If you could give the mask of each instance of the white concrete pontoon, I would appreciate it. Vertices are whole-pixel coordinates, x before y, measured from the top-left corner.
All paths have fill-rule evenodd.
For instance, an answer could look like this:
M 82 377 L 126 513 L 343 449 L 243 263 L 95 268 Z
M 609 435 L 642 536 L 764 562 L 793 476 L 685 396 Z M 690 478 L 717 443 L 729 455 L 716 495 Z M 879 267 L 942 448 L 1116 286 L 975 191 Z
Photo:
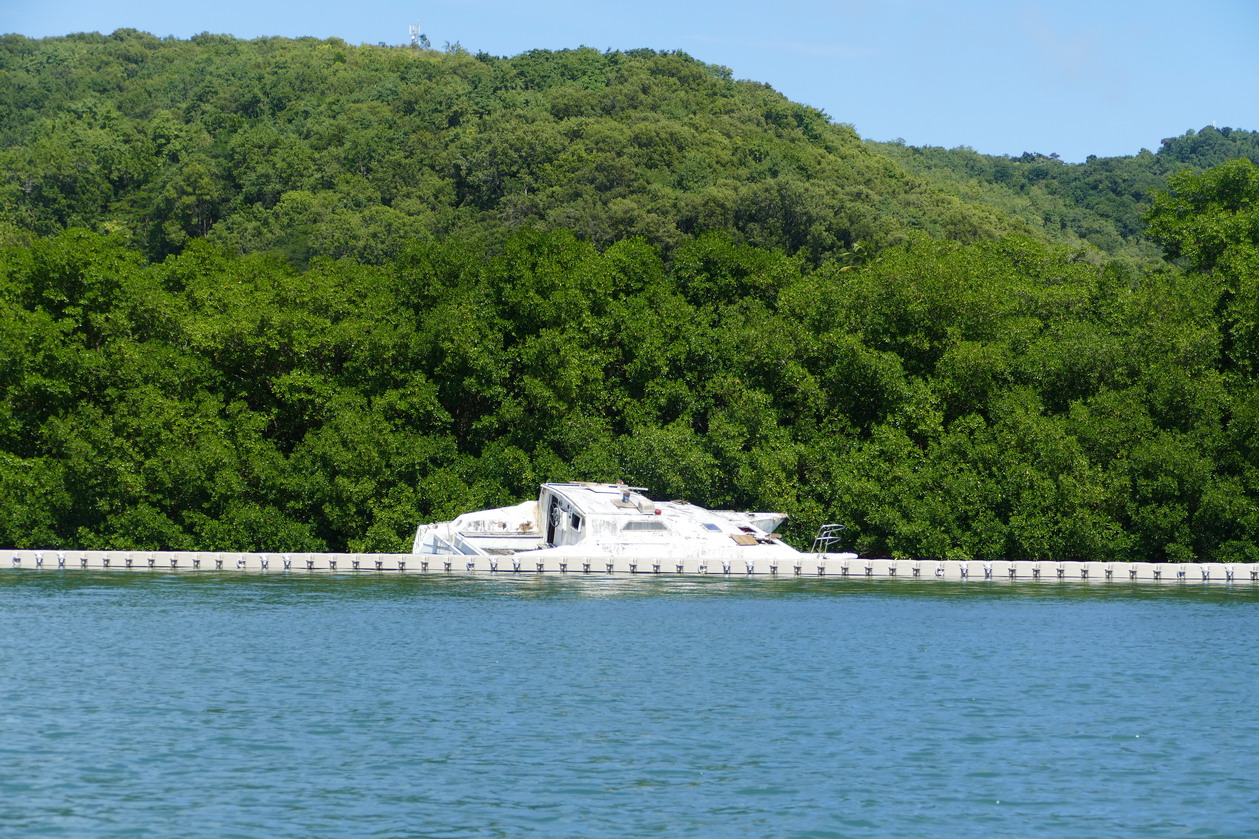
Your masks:
M 618 483 L 543 483 L 538 499 L 511 506 L 464 514 L 449 522 L 420 525 L 414 540 L 414 555 L 510 556 L 540 563 L 546 560 L 621 559 L 666 560 L 697 559 L 723 563 L 790 560 L 800 554 L 773 533 L 786 516 L 778 513 L 709 510 L 683 501 L 656 502 L 644 495 L 645 489 Z

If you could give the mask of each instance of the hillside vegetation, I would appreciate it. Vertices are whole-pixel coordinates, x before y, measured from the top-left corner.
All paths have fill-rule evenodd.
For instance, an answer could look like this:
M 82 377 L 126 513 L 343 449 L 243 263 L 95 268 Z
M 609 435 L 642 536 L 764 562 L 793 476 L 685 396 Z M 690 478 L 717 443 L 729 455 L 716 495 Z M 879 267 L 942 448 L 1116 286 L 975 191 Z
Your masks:
M 791 540 L 804 545 L 820 522 L 845 522 L 850 545 L 868 554 L 962 558 L 1242 560 L 1259 546 L 1259 286 L 1259 169 L 1243 157 L 1212 168 L 1166 165 L 1158 197 L 1122 196 L 1170 151 L 1135 156 L 1109 198 L 1084 205 L 1067 186 L 1100 170 L 1032 160 L 1006 180 L 981 175 L 1000 162 L 965 151 L 885 149 L 764 87 L 677 53 L 536 52 L 509 58 L 303 40 L 162 39 L 129 31 L 37 41 L 0 37 L 0 545 L 235 550 L 404 550 L 416 523 L 531 496 L 541 480 L 618 478 L 710 506 L 788 510 Z M 1044 219 L 1057 206 L 1078 214 L 1054 232 Z
M 1207 126 L 1199 131 L 1188 130 L 1181 136 L 1162 139 L 1156 153 L 1143 149 L 1136 156 L 1101 158 L 1090 156 L 1084 164 L 1067 164 L 1050 155 L 1028 152 L 1016 157 L 985 156 L 966 148 L 910 147 L 900 143 L 869 143 L 871 147 L 942 190 L 968 201 L 996 208 L 1055 241 L 1076 246 L 1089 245 L 1143 267 L 1156 267 L 1163 251 L 1146 234 L 1145 215 L 1151 208 L 1155 193 L 1166 189 L 1170 176 L 1185 169 L 1204 170 L 1241 157 L 1259 163 L 1259 133 Z
M 73 225 L 116 235 L 154 260 L 179 251 L 190 238 L 206 237 L 238 253 L 274 251 L 301 265 L 318 255 L 382 265 L 409 242 L 474 238 L 493 246 L 513 231 L 567 229 L 598 246 L 637 236 L 667 250 L 686 236 L 709 231 L 734 231 L 741 242 L 822 258 L 904 241 L 914 230 L 966 242 L 992 238 L 1021 227 L 1000 214 L 928 187 L 816 110 L 792 103 L 764 85 L 730 79 L 730 72 L 673 52 L 533 52 L 509 59 L 465 53 L 350 46 L 338 41 L 268 39 L 248 42 L 208 34 L 184 42 L 125 32 L 36 41 L 10 36 L 0 42 L 0 170 L 7 174 L 3 202 L 14 222 L 43 236 Z

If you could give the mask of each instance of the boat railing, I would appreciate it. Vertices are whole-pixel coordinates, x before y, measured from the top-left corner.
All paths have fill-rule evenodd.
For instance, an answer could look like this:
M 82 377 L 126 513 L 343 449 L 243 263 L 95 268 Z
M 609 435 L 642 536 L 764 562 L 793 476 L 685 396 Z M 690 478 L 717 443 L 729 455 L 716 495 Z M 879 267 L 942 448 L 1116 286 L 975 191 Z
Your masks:
M 832 545 L 842 540 L 845 525 L 837 523 L 827 523 L 820 526 L 815 537 L 811 550 L 812 553 L 827 553 Z
M 482 551 L 463 538 L 461 534 L 455 533 L 452 540 L 444 537 L 434 528 L 426 534 L 427 539 L 431 541 L 433 555 L 485 555 Z

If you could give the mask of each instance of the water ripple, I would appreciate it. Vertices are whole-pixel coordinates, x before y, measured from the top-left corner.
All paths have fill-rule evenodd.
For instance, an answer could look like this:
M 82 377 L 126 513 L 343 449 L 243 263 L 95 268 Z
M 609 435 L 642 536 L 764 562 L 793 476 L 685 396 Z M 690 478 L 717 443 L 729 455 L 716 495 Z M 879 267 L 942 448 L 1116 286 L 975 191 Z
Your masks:
M 1259 654 L 1249 642 L 1259 598 L 1254 589 L 815 581 L 262 577 L 21 573 L 0 574 L 0 608 L 9 629 L 0 651 L 0 836 L 376 837 L 621 836 L 1225 836 L 1256 835 L 1250 783 L 1259 773 L 1259 724 L 1254 720 Z

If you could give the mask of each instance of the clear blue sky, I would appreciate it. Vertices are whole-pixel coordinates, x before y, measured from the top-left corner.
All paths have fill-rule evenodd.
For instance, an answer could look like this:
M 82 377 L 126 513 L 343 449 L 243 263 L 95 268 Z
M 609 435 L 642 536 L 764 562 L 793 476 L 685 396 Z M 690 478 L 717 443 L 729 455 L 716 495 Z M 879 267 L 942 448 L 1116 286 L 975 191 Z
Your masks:
M 204 31 L 249 38 L 269 35 L 339 37 L 351 43 L 407 43 L 409 26 L 418 23 L 436 47 L 456 42 L 469 50 L 510 56 L 533 48 L 680 49 L 705 62 L 729 66 L 736 77 L 765 82 L 792 99 L 822 109 L 836 121 L 852 124 L 863 137 L 879 140 L 901 138 L 911 145 L 969 146 L 986 154 L 1057 153 L 1069 161 L 1157 149 L 1160 139 L 1212 124 L 1259 131 L 1259 0 L 1010 0 L 785 0 L 754 4 L 738 0 L 608 2 L 564 0 L 535 4 L 505 0 L 360 0 L 338 4 L 284 0 L 217 0 L 201 3 L 142 0 L 0 0 L 0 31 L 40 37 L 127 27 L 183 39 Z

